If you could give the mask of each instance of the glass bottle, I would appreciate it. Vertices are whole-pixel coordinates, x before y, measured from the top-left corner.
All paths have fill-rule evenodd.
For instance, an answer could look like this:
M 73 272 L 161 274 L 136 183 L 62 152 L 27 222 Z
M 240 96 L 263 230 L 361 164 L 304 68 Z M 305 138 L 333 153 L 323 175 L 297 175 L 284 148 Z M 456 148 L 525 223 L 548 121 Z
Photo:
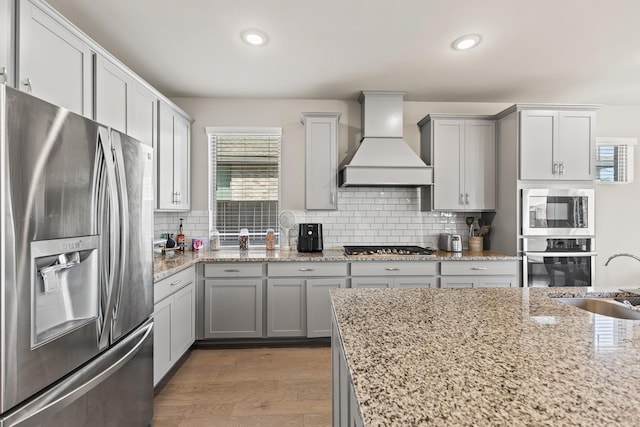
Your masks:
M 243 228 L 240 230 L 239 239 L 239 249 L 242 250 L 248 250 L 249 248 L 249 232 L 247 228 Z
M 265 245 L 267 250 L 274 250 L 275 248 L 275 233 L 273 228 L 270 228 L 266 230 Z
M 220 242 L 220 237 L 218 229 L 214 229 L 210 231 L 209 242 L 209 250 L 211 251 L 215 251 L 219 250 Z

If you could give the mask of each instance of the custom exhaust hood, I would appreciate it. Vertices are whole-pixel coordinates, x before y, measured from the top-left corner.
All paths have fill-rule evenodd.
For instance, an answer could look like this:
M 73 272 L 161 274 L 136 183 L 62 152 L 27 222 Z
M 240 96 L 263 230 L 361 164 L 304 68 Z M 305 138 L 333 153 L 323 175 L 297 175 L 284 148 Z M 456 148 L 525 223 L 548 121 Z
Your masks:
M 415 187 L 433 184 L 433 172 L 403 139 L 403 99 L 406 92 L 368 91 L 363 91 L 358 100 L 362 106 L 362 140 L 359 147 L 351 159 L 341 170 L 339 176 L 340 187 L 353 186 L 406 186 Z

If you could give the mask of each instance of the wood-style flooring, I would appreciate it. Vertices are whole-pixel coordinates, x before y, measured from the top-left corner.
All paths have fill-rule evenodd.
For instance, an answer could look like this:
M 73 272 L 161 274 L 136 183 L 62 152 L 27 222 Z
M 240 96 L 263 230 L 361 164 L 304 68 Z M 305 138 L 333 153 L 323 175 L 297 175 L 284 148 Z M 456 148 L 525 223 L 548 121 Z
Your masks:
M 327 347 L 287 347 L 224 349 L 194 349 L 181 366 L 155 397 L 153 427 L 248 426 L 310 426 L 331 426 L 331 349 Z

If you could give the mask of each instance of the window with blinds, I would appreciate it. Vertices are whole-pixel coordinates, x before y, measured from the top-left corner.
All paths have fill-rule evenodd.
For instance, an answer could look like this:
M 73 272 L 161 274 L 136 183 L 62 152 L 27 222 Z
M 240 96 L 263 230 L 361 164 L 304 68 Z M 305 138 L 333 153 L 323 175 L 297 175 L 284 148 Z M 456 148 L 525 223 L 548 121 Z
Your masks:
M 628 182 L 628 171 L 627 167 L 628 161 L 628 147 L 624 145 L 598 145 L 596 148 L 596 170 L 597 174 L 596 179 L 605 182 Z
M 637 144 L 637 138 L 633 137 L 596 137 L 595 163 L 596 173 L 596 181 L 610 183 L 632 183 L 634 180 L 634 148 Z
M 221 245 L 238 245 L 239 232 L 243 227 L 249 230 L 251 245 L 264 245 L 267 228 L 272 228 L 278 236 L 278 221 L 280 189 L 281 128 L 240 129 L 220 128 L 207 128 L 209 144 L 210 194 L 210 227 L 219 230 Z

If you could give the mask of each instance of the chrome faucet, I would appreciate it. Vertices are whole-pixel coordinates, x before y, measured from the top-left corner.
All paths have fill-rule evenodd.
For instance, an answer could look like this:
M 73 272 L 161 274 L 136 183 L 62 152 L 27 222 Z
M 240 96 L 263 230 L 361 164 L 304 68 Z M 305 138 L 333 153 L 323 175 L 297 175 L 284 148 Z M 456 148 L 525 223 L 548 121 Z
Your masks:
M 632 254 L 626 253 L 617 253 L 619 254 L 615 254 L 609 257 L 605 263 L 604 266 L 607 266 L 612 259 L 619 257 L 629 257 L 634 259 L 640 262 L 640 257 L 637 256 Z

